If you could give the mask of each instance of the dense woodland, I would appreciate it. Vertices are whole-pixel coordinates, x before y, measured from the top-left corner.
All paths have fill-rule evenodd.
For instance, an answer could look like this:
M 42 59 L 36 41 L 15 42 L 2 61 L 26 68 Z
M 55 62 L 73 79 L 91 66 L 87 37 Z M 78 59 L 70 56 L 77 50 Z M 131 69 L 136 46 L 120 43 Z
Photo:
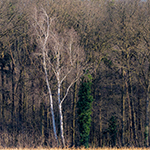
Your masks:
M 93 147 L 114 146 L 120 147 L 125 146 L 131 146 L 140 147 L 149 146 L 150 142 L 149 133 L 149 107 L 150 85 L 150 1 L 132 0 L 113 0 L 111 1 L 101 0 L 7 0 L 0 0 L 0 146 L 5 147 L 30 147 L 43 146 L 54 147 L 58 146 L 55 137 L 53 130 L 53 121 L 55 120 L 56 132 L 60 144 L 62 134 L 60 126 L 60 109 L 59 100 L 62 99 L 63 131 L 66 146 L 70 146 L 78 147 L 80 139 L 77 104 L 79 99 L 79 90 L 82 78 L 87 70 L 92 75 L 92 82 L 91 93 L 94 99 L 92 106 L 89 146 Z M 53 119 L 49 94 L 48 83 L 51 89 L 53 100 L 54 120 Z

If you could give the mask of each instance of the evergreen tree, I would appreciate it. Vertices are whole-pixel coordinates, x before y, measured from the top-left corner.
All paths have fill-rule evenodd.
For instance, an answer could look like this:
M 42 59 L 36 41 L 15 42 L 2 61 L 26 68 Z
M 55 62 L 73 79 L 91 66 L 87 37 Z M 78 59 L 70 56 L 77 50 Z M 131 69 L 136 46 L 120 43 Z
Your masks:
M 91 111 L 93 99 L 93 95 L 92 97 L 91 92 L 92 79 L 91 75 L 85 75 L 83 79 L 82 80 L 81 85 L 79 91 L 79 100 L 77 104 L 78 110 L 78 120 L 79 124 L 80 138 L 80 145 L 82 145 L 86 147 L 87 149 L 88 145 L 89 135 L 90 131 L 91 119 Z

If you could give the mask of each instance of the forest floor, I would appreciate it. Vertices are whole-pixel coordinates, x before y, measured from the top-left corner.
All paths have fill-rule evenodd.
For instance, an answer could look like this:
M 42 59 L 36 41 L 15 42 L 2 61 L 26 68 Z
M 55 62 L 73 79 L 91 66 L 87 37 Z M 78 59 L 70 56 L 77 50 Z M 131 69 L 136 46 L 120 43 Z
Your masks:
M 64 149 L 58 148 L 44 148 L 40 147 L 42 148 L 3 148 L 1 149 L 0 147 L 0 150 L 149 150 L 150 148 L 87 148 L 89 149 L 81 148 L 68 148 Z

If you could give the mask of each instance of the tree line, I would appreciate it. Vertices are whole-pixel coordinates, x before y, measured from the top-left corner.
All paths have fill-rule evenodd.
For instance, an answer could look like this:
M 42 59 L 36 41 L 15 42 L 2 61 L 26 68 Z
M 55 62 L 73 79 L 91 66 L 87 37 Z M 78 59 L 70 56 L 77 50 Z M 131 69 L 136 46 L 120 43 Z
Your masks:
M 140 147 L 149 146 L 149 109 L 150 77 L 150 1 L 132 0 L 117 0 L 111 1 L 97 0 L 85 1 L 67 0 L 20 0 L 1 0 L 0 5 L 0 145 L 3 147 L 32 147 L 41 146 L 57 147 L 58 145 L 65 146 L 79 146 L 86 142 L 81 138 L 85 136 L 82 129 L 83 125 L 87 131 L 85 135 L 90 135 L 84 140 L 94 147 L 113 146 L 131 146 Z M 90 117 L 86 123 L 91 127 L 84 126 L 79 118 Z M 84 88 L 91 86 L 91 91 L 84 95 Z M 87 110 L 85 106 L 90 107 L 87 112 L 87 116 L 80 110 Z M 91 78 L 88 83 L 87 76 Z M 82 102 L 84 98 L 89 100 Z M 83 80 L 86 83 L 84 87 Z

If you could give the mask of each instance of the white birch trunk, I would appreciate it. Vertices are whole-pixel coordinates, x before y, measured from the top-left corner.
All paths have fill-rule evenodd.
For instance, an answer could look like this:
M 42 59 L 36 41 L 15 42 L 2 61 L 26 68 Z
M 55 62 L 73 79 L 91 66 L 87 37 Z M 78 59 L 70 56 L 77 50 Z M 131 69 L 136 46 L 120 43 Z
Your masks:
M 62 109 L 62 105 L 60 95 L 61 82 L 62 83 L 60 80 L 60 53 L 58 49 L 57 58 L 57 65 L 56 69 L 57 75 L 56 76 L 58 84 L 58 98 L 59 112 L 60 126 L 60 130 L 61 138 L 62 146 L 64 149 L 65 145 L 64 133 L 63 128 L 63 118 Z
M 65 147 L 65 141 L 64 137 L 63 124 L 63 117 L 62 110 L 62 106 L 60 98 L 60 88 L 61 84 L 59 82 L 58 84 L 58 96 L 59 110 L 60 124 L 60 128 L 61 136 L 62 146 Z
M 64 137 L 63 124 L 63 120 L 62 107 L 61 103 L 59 104 L 59 108 L 60 120 L 60 124 L 61 138 L 63 147 L 65 147 L 65 141 Z
M 58 98 L 59 112 L 60 124 L 60 128 L 61 138 L 62 145 L 63 149 L 65 146 L 65 142 L 63 128 L 63 121 L 62 106 L 60 96 L 60 90 L 61 86 L 60 79 L 60 53 L 58 50 L 57 61 L 57 70 L 56 68 L 57 72 L 57 75 L 56 76 L 58 84 Z
M 53 106 L 53 102 L 51 90 L 48 79 L 47 71 L 46 67 L 45 56 L 44 47 L 43 50 L 43 65 L 45 73 L 46 83 L 48 88 L 50 103 L 51 111 L 52 119 L 53 127 L 54 135 L 58 146 L 59 142 L 58 144 L 58 139 L 56 131 L 55 119 L 54 115 Z

